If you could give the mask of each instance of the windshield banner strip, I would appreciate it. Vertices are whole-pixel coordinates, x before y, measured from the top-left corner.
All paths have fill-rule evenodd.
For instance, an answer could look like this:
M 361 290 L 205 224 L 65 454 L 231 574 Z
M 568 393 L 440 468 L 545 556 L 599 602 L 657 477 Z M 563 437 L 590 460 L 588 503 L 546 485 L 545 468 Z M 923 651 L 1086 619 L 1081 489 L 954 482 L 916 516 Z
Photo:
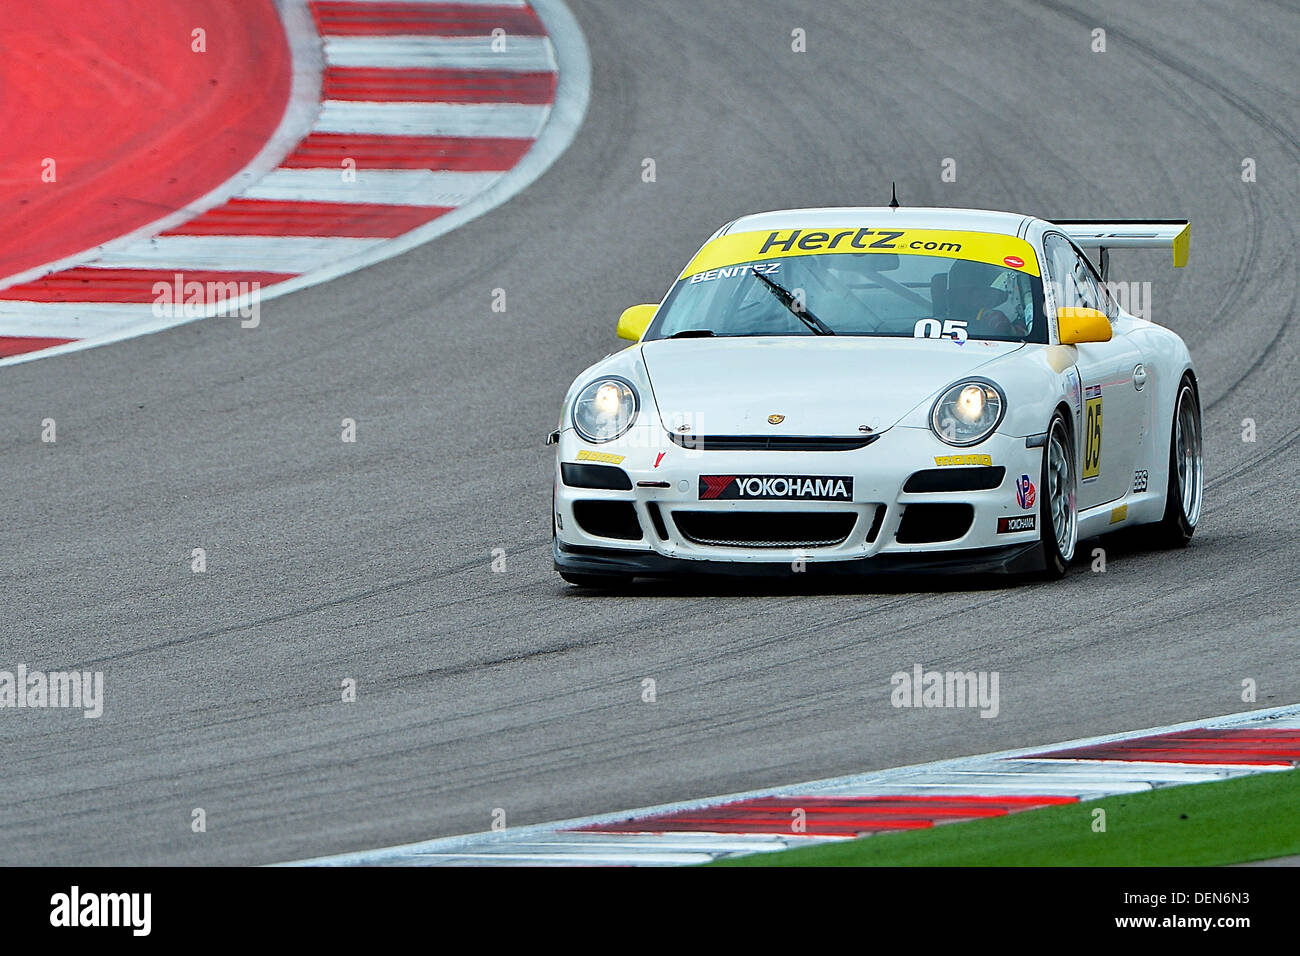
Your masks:
M 902 254 L 936 256 L 976 261 L 1013 269 L 1034 276 L 1041 275 L 1032 246 L 1023 239 L 1002 234 L 941 230 L 865 228 L 816 228 L 745 232 L 720 237 L 707 244 L 680 274 L 679 279 L 716 269 L 754 261 L 822 254 Z

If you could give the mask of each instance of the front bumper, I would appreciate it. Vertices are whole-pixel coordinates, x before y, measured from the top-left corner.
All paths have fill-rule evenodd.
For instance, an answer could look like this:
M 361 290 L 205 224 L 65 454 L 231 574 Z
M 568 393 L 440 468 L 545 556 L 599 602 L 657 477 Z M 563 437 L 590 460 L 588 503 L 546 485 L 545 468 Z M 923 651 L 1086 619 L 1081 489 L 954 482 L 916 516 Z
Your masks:
M 1041 568 L 1039 529 L 999 532 L 999 519 L 1038 516 L 1037 503 L 1022 507 L 1017 494 L 1017 479 L 1026 474 L 1036 487 L 1041 471 L 1042 450 L 1023 438 L 995 434 L 975 448 L 961 449 L 943 444 L 928 429 L 894 426 L 864 448 L 832 451 L 759 451 L 718 448 L 686 449 L 672 443 L 666 432 L 654 448 L 616 442 L 590 446 L 568 428 L 560 436 L 555 473 L 555 566 L 576 573 L 654 575 L 705 573 L 755 575 L 795 573 L 984 572 L 1023 573 Z M 701 475 L 852 476 L 852 499 L 824 500 L 705 499 Z M 779 545 L 693 535 L 689 519 L 740 513 L 758 529 L 769 519 L 786 530 L 810 515 L 839 515 L 850 530 L 841 538 Z M 998 486 L 980 490 L 904 492 L 908 479 L 919 471 L 942 472 L 954 466 L 935 461 L 984 455 L 990 467 L 1006 469 Z M 915 541 L 914 526 L 900 535 L 909 506 L 966 505 L 971 514 L 968 526 L 950 539 Z M 634 539 L 595 533 L 575 515 L 575 505 L 589 513 L 590 502 L 622 502 L 634 509 L 641 536 Z M 580 453 L 590 462 L 594 457 L 627 473 L 630 490 L 571 487 L 562 481 L 560 463 L 578 463 Z

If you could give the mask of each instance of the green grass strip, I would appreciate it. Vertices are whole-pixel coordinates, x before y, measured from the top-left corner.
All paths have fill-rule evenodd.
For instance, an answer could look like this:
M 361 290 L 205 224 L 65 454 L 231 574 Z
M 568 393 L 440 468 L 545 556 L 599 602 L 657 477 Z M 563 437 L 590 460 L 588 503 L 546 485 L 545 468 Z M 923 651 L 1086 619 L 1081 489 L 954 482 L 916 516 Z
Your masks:
M 1198 866 L 1219 865 L 1300 854 L 1300 770 L 1262 773 L 1226 781 L 1169 787 L 918 830 L 886 833 L 855 840 L 717 861 L 714 865 L 757 866 Z M 1105 810 L 1105 832 L 1094 831 L 1096 810 Z

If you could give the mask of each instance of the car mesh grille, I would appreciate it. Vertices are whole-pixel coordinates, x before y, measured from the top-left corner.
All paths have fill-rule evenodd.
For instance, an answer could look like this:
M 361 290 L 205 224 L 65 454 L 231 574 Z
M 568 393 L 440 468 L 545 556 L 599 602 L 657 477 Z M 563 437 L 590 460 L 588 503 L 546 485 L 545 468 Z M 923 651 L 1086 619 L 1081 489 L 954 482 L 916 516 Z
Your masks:
M 694 543 L 717 547 L 772 548 L 801 548 L 830 547 L 843 543 L 852 531 L 857 519 L 856 512 L 812 512 L 674 511 L 671 516 L 680 533 Z
M 695 450 L 713 450 L 818 451 L 839 451 L 859 449 L 870 444 L 881 436 L 874 434 L 840 437 L 812 436 L 732 436 L 671 434 L 670 438 L 676 445 Z

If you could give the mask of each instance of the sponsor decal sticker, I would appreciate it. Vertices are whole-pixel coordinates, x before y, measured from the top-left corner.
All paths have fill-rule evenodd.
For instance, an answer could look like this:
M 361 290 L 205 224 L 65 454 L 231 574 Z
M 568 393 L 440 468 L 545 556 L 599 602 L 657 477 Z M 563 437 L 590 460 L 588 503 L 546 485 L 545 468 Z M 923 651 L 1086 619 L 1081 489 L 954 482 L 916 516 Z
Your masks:
M 611 453 L 599 452 L 584 450 L 579 450 L 575 458 L 579 461 L 592 461 L 615 465 L 621 464 L 625 460 L 625 456 Z
M 698 495 L 701 500 L 737 499 L 760 500 L 773 500 L 777 499 L 851 501 L 853 497 L 853 478 L 849 476 L 763 475 L 701 475 Z
M 1040 274 L 1033 248 L 1026 240 L 1012 236 L 968 231 L 868 228 L 807 228 L 731 233 L 713 240 L 702 249 L 680 274 L 679 279 L 701 282 L 719 278 L 738 275 L 748 271 L 749 263 L 770 266 L 772 260 L 819 254 L 869 254 L 873 253 L 925 255 L 973 261 L 1014 269 L 1035 276 Z M 731 267 L 741 266 L 739 274 Z
M 1087 386 L 1085 394 L 1084 457 L 1081 478 L 1086 482 L 1096 479 L 1100 472 L 1102 433 L 1102 394 L 1100 385 Z
M 1076 414 L 1080 413 L 1082 409 L 1082 393 L 1079 374 L 1076 368 L 1072 367 L 1067 369 L 1065 374 L 1066 380 L 1065 388 L 1067 396 L 1070 400 Z
M 1032 531 L 1036 529 L 1036 513 L 1019 516 L 1006 516 L 998 518 L 997 529 L 997 534 L 1006 534 Z
M 769 276 L 776 275 L 780 268 L 781 263 L 779 262 L 746 264 L 709 270 L 695 275 L 690 278 L 691 284 L 748 275 L 754 272 Z
M 1016 482 L 1016 490 L 1017 500 L 1021 508 L 1026 510 L 1030 509 L 1035 505 L 1036 497 L 1036 489 L 1030 477 L 1026 474 L 1022 474 Z
M 1149 475 L 1147 470 L 1139 470 L 1135 472 L 1133 486 L 1133 493 L 1145 492 L 1148 488 L 1149 482 Z
M 968 455 L 938 456 L 934 457 L 935 465 L 940 467 L 955 466 L 968 466 L 972 465 L 983 466 L 992 466 L 991 456 L 979 454 L 966 454 Z
M 1110 519 L 1110 523 L 1113 524 L 1118 523 L 1126 519 L 1127 515 L 1127 505 L 1122 505 L 1112 509 Z

